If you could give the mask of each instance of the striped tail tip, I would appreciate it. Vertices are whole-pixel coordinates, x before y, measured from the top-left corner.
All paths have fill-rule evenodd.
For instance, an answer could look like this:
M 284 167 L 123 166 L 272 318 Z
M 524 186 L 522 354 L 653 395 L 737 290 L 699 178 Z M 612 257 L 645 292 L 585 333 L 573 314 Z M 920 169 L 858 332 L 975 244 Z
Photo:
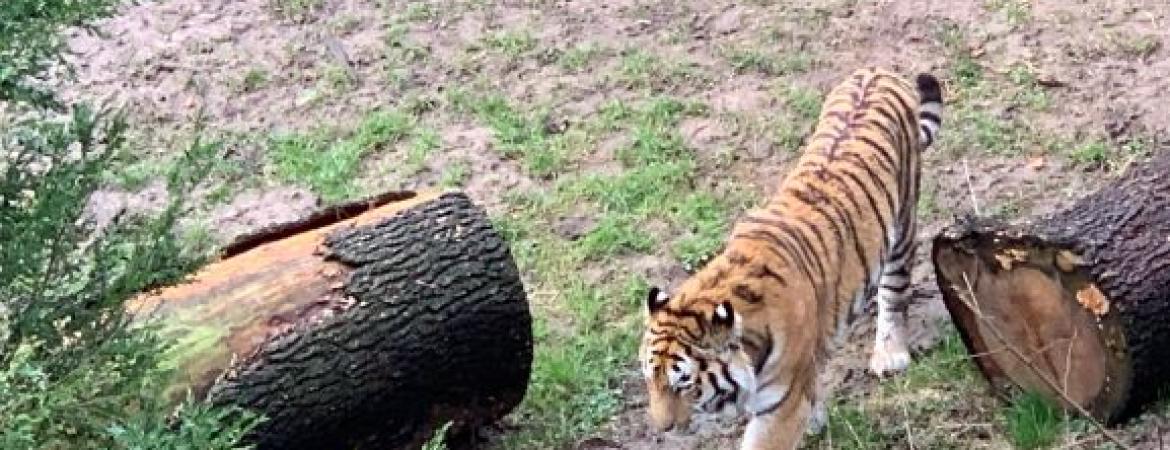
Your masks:
M 920 142 L 924 149 L 930 147 L 936 140 L 942 124 L 943 102 L 941 86 L 937 78 L 930 74 L 922 73 L 915 78 L 920 100 L 919 114 L 920 134 Z

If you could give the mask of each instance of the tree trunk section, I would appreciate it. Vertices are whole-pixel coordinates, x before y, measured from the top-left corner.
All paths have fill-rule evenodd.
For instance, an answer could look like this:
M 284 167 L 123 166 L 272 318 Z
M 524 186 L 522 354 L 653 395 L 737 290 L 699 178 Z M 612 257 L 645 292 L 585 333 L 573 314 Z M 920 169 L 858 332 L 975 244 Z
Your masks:
M 513 409 L 525 395 L 532 361 L 532 328 L 526 295 L 506 242 L 496 233 L 485 214 L 462 193 L 406 194 L 384 196 L 372 204 L 354 204 L 332 209 L 294 224 L 281 225 L 246 237 L 229 246 L 222 259 L 205 267 L 188 282 L 142 296 L 127 304 L 137 323 L 152 324 L 179 343 L 165 358 L 176 374 L 166 394 L 176 402 L 189 392 L 214 404 L 233 404 L 264 414 L 268 419 L 249 437 L 260 449 L 416 448 L 438 427 L 451 420 L 456 432 L 495 421 Z
M 1113 424 L 1131 417 L 1152 400 L 1170 376 L 1170 153 L 1164 153 L 1128 172 L 1067 209 L 1032 222 L 1011 226 L 993 220 L 963 219 L 934 239 L 933 258 L 942 297 L 970 353 L 995 390 L 1006 396 L 1018 388 L 1042 393 L 1071 410 L 1074 402 L 1104 424 Z

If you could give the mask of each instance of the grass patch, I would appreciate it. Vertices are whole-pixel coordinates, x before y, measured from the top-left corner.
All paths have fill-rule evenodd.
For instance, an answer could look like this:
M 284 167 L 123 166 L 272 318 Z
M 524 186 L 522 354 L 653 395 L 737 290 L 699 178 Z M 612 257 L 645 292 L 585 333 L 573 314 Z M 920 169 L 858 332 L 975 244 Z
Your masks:
M 1009 80 L 1015 87 L 1016 91 L 1013 95 L 1013 101 L 1027 108 L 1035 110 L 1045 110 L 1051 103 L 1046 91 L 1038 84 L 1036 75 L 1028 66 L 1021 64 L 1016 64 L 1009 70 L 1007 75 Z
M 454 161 L 444 168 L 441 174 L 439 184 L 444 188 L 457 188 L 462 186 L 465 182 L 469 174 L 469 168 L 466 162 L 460 161 Z
M 673 218 L 674 222 L 685 229 L 685 233 L 674 242 L 671 249 L 674 257 L 689 271 L 697 270 L 722 249 L 730 229 L 731 204 L 720 201 L 709 193 L 694 193 L 679 202 Z
M 894 444 L 882 431 L 879 424 L 875 421 L 863 410 L 854 405 L 843 402 L 837 402 L 829 407 L 829 419 L 823 434 L 811 439 L 813 447 L 852 450 L 862 450 L 886 448 Z
M 657 92 L 684 85 L 706 82 L 710 78 L 698 68 L 683 61 L 673 61 L 669 62 L 658 56 L 639 49 L 626 51 L 620 59 L 617 72 L 612 78 L 618 87 L 629 89 L 647 89 Z
M 1097 165 L 1104 164 L 1107 160 L 1111 152 L 1108 145 L 1104 141 L 1098 140 L 1091 140 L 1087 142 L 1072 146 L 1066 155 L 1075 163 L 1085 165 Z
M 814 121 L 818 118 L 824 95 L 818 90 L 801 87 L 793 85 L 784 89 L 782 97 L 786 106 L 795 114 L 797 118 L 806 122 L 810 123 Z
M 503 96 L 496 94 L 477 96 L 465 93 L 449 94 L 449 100 L 456 110 L 470 113 L 480 121 L 492 129 L 496 149 L 508 158 L 518 159 L 530 174 L 540 177 L 548 177 L 565 172 L 573 158 L 588 144 L 588 137 L 584 131 L 571 129 L 561 133 L 554 133 L 546 126 L 548 115 L 540 112 L 525 112 L 508 102 Z
M 812 57 L 805 52 L 793 53 L 782 53 L 765 51 L 754 47 L 752 48 L 738 48 L 734 49 L 726 48 L 722 50 L 723 56 L 737 73 L 743 73 L 754 72 L 769 76 L 781 76 L 802 73 L 808 71 L 812 65 Z
M 512 59 L 516 59 L 527 53 L 536 49 L 538 42 L 529 32 L 513 30 L 490 34 L 482 40 L 482 44 L 485 48 L 496 51 Z
M 561 53 L 556 62 L 558 66 L 567 71 L 572 72 L 581 72 L 598 59 L 603 53 L 603 47 L 596 43 L 589 42 L 580 44 L 568 49 Z
M 537 315 L 534 327 L 536 344 L 532 377 L 528 393 L 518 411 L 521 430 L 507 435 L 502 443 L 504 448 L 554 448 L 592 430 L 618 412 L 622 404 L 621 390 L 617 383 L 636 348 L 635 308 L 649 283 L 640 277 L 627 276 L 599 285 L 588 284 L 576 276 L 582 261 L 582 253 L 574 245 L 592 246 L 603 241 L 612 243 L 636 233 L 603 231 L 607 238 L 588 244 L 575 244 L 556 237 L 539 225 L 537 215 L 496 218 L 495 223 L 511 243 L 516 258 L 522 269 L 534 273 L 535 282 L 542 292 L 553 292 L 556 310 Z M 615 221 L 613 226 L 602 225 L 599 229 L 620 230 L 624 226 Z M 553 322 L 550 317 L 564 315 Z
M 353 132 L 345 133 L 323 130 L 305 134 L 295 133 L 277 135 L 272 137 L 269 144 L 269 156 L 277 175 L 286 180 L 307 186 L 327 201 L 337 201 L 352 197 L 358 194 L 354 179 L 363 156 L 374 150 L 387 148 L 411 134 L 415 126 L 415 117 L 396 111 L 377 111 L 368 115 Z
M 1061 409 L 1051 403 L 1047 398 L 1035 393 L 1029 392 L 1019 395 L 1004 412 L 1004 422 L 1009 437 L 1016 448 L 1027 450 L 1050 447 L 1060 439 L 1066 429 L 1067 417 Z
M 604 215 L 589 233 L 582 237 L 578 244 L 578 251 L 582 252 L 585 260 L 603 259 L 609 257 L 631 252 L 647 252 L 653 249 L 654 238 L 636 224 L 633 218 L 616 214 Z

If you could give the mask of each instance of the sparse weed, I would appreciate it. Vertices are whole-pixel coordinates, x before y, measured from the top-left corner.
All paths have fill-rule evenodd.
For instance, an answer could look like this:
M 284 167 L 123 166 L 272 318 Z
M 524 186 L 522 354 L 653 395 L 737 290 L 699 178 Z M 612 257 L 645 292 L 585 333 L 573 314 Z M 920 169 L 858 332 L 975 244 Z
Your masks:
M 1007 75 L 1010 81 L 1016 86 L 1017 90 L 1014 96 L 1014 100 L 1020 104 L 1031 109 L 1040 110 L 1046 109 L 1049 105 L 1049 98 L 1047 94 L 1037 82 L 1036 75 L 1028 66 L 1021 64 L 1016 64 L 1009 70 Z
M 1104 141 L 1098 140 L 1091 140 L 1077 145 L 1072 146 L 1067 156 L 1075 163 L 1085 165 L 1098 165 L 1103 164 L 1107 161 L 1110 154 L 1110 150 L 1108 146 Z
M 984 3 L 984 7 L 991 11 L 996 11 L 1003 14 L 1010 25 L 1017 26 L 1022 25 L 1031 21 L 1032 17 L 1031 3 L 1026 0 L 989 0 Z
M 433 19 L 436 15 L 432 5 L 424 2 L 412 2 L 407 5 L 405 10 L 402 15 L 403 19 L 408 21 L 415 22 L 425 21 Z
M 538 42 L 535 37 L 526 31 L 507 31 L 488 35 L 483 40 L 484 47 L 501 53 L 510 58 L 515 59 L 523 55 L 536 49 Z
M 443 169 L 439 183 L 443 188 L 456 188 L 461 187 L 466 180 L 469 174 L 469 168 L 466 162 L 462 161 L 456 161 L 450 163 Z
M 441 138 L 433 129 L 427 128 L 423 128 L 416 131 L 413 140 L 410 145 L 406 159 L 407 173 L 410 174 L 414 173 L 421 169 L 433 151 L 439 148 L 441 144 Z
M 323 4 L 323 0 L 270 0 L 270 6 L 278 16 L 288 20 L 299 22 L 304 22 L 311 21 L 315 13 L 319 11 Z
M 794 114 L 801 120 L 807 123 L 811 123 L 817 119 L 819 114 L 821 105 L 824 95 L 820 92 L 816 90 L 793 85 L 784 90 L 784 99 L 785 103 Z
M 577 72 L 584 70 L 587 66 L 595 61 L 603 52 L 603 48 L 598 44 L 591 42 L 587 42 L 575 46 L 564 51 L 557 60 L 557 64 L 566 71 Z
M 265 70 L 258 68 L 252 68 L 246 72 L 241 82 L 241 90 L 244 92 L 254 92 L 262 88 L 268 81 L 268 74 Z
M 929 179 L 922 179 L 920 186 L 918 200 L 916 206 L 916 210 L 920 217 L 929 218 L 933 218 L 942 211 L 938 203 L 937 193 L 938 187 L 937 182 Z
M 669 88 L 690 83 L 700 83 L 706 81 L 709 77 L 698 68 L 690 65 L 685 61 L 677 61 L 669 62 L 657 56 L 639 49 L 625 51 L 619 62 L 618 71 L 613 80 L 620 86 L 630 89 L 649 89 L 653 91 L 662 91 Z
M 335 92 L 344 92 L 354 87 L 353 82 L 346 67 L 336 64 L 328 64 L 322 69 L 321 76 L 322 80 L 328 88 Z
M 968 89 L 973 89 L 978 87 L 983 78 L 983 69 L 969 53 L 963 53 L 954 58 L 952 73 L 952 77 L 961 88 Z
M 408 64 L 423 61 L 429 54 L 429 50 L 425 47 L 418 44 L 409 38 L 407 34 L 408 28 L 401 24 L 396 24 L 389 27 L 384 38 L 387 49 L 387 58 L 403 67 L 394 67 L 403 70 L 409 70 Z
M 446 436 L 449 429 L 453 422 L 446 422 L 432 433 L 434 434 L 424 444 L 421 450 L 447 450 L 447 446 L 445 442 Z
M 812 66 L 811 56 L 803 52 L 787 54 L 765 52 L 754 48 L 748 49 L 723 49 L 724 56 L 735 70 L 742 73 L 752 71 L 769 76 L 780 76 L 805 72 Z
M 1106 35 L 1107 39 L 1116 50 L 1126 57 L 1137 59 L 1145 59 L 1154 54 L 1162 45 L 1161 41 L 1157 36 L 1144 34 L 1133 34 L 1117 32 L 1113 32 Z
M 835 402 L 829 409 L 829 419 L 826 427 L 822 434 L 812 439 L 812 447 L 817 448 L 845 449 L 850 450 L 864 450 L 886 448 L 892 444 L 890 437 L 883 434 L 879 424 L 874 421 L 865 410 L 859 409 L 856 405 L 843 402 Z

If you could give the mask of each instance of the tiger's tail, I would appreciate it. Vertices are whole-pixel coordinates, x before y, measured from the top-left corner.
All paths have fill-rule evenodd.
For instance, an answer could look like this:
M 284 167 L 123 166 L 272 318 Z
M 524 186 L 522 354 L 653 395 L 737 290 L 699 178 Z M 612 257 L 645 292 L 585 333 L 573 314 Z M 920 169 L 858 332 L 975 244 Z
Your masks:
M 930 147 L 936 140 L 942 124 L 943 101 L 940 83 L 933 75 L 924 73 L 917 76 L 916 82 L 920 100 L 919 112 L 920 142 L 922 150 Z

